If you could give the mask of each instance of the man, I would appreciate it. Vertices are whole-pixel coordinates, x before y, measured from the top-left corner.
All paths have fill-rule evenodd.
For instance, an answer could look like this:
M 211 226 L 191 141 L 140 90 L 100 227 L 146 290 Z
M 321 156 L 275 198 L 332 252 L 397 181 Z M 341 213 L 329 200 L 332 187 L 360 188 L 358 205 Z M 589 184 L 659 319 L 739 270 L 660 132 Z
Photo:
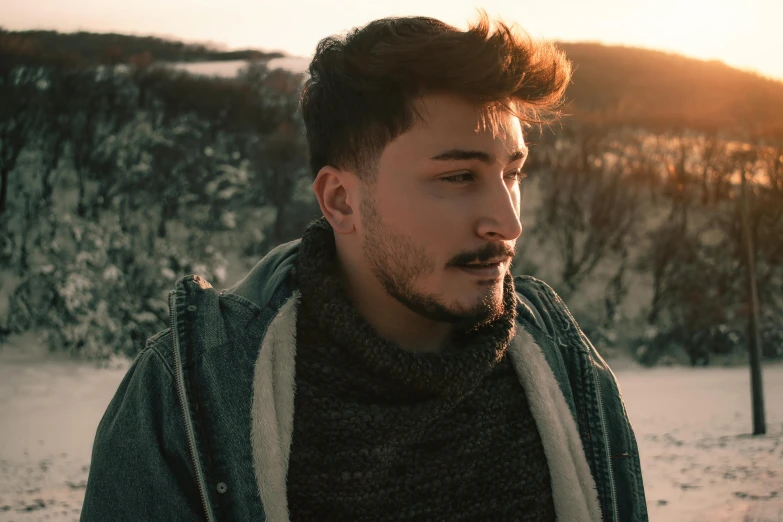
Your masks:
M 558 104 L 570 76 L 570 65 L 553 46 L 531 42 L 503 24 L 492 26 L 485 16 L 467 32 L 428 18 L 382 19 L 341 38 L 327 38 L 319 44 L 302 97 L 316 196 L 324 217 L 309 225 L 302 239 L 276 248 L 233 288 L 218 293 L 198 275 L 180 279 L 170 297 L 171 327 L 152 338 L 127 374 L 98 428 L 82 520 L 423 520 L 627 521 L 647 519 L 637 446 L 613 375 L 552 289 L 532 277 L 511 277 L 510 266 L 521 229 L 519 217 L 522 168 L 527 153 L 522 130 Z

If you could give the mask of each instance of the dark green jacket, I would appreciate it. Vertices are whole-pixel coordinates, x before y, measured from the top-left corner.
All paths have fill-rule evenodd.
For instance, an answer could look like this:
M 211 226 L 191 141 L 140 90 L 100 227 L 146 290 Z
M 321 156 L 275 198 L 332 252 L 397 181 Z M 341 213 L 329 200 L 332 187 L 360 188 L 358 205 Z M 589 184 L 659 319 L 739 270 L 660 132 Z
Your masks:
M 299 240 L 273 249 L 238 285 L 219 293 L 198 275 L 181 278 L 170 295 L 170 327 L 151 338 L 131 367 L 98 426 L 81 520 L 95 521 L 146 520 L 267 520 L 258 484 L 250 435 L 254 384 L 254 370 L 268 327 L 295 291 L 288 276 L 299 250 Z M 577 325 L 564 304 L 550 287 L 533 277 L 516 277 L 519 323 L 541 349 L 575 423 L 597 496 L 604 521 L 646 521 L 647 511 L 636 441 L 613 373 Z

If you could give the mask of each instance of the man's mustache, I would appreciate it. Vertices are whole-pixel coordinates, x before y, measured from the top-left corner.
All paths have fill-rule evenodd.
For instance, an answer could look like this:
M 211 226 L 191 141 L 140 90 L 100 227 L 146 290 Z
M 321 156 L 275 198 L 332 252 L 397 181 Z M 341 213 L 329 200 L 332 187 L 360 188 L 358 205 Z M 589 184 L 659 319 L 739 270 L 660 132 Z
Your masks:
M 488 243 L 479 249 L 472 251 L 461 253 L 457 255 L 448 262 L 446 266 L 451 267 L 473 263 L 484 263 L 499 257 L 512 258 L 515 256 L 516 252 L 515 246 L 511 246 L 505 243 Z

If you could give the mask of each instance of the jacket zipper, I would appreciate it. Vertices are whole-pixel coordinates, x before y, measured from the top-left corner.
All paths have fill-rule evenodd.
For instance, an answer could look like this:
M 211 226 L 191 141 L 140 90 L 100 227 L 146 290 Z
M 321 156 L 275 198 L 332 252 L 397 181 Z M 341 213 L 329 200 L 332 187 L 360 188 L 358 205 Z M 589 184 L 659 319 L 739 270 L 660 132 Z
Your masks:
M 600 406 L 599 411 L 599 415 L 604 436 L 607 462 L 610 476 L 611 496 L 613 511 L 612 521 L 618 522 L 618 512 L 615 482 L 607 429 L 604 412 L 604 404 L 599 377 L 591 356 L 591 368 L 595 384 Z
M 180 355 L 178 333 L 175 322 L 175 316 L 174 299 L 175 291 L 169 292 L 170 324 L 176 370 L 176 386 L 185 425 L 185 430 L 193 466 L 196 474 L 197 483 L 204 513 L 208 522 L 213 522 L 214 518 L 208 505 L 205 481 L 201 468 L 198 463 L 195 444 L 195 435 L 189 413 L 188 403 L 184 391 L 184 372 Z

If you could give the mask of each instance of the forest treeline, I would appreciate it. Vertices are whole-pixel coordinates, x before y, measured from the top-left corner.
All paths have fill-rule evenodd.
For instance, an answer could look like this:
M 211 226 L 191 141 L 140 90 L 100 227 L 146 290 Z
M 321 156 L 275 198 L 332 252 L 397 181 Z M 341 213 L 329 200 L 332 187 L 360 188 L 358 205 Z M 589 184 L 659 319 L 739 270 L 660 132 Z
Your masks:
M 5 42 L 14 41 L 16 49 L 4 47 L 3 51 L 11 51 L 7 59 L 18 53 L 24 48 L 25 62 L 30 63 L 65 63 L 85 65 L 110 65 L 153 61 L 170 62 L 194 62 L 240 60 L 267 60 L 284 56 L 279 52 L 266 52 L 252 49 L 226 50 L 212 44 L 198 43 L 190 43 L 151 36 L 141 36 L 112 33 L 94 33 L 82 31 L 70 33 L 65 33 L 49 30 L 8 31 L 0 28 L 0 36 Z
M 158 55 L 119 50 L 120 62 L 63 59 L 26 40 L 26 33 L 3 32 L 0 41 L 0 336 L 39 331 L 51 348 L 98 359 L 115 353 L 134 354 L 143 348 L 145 339 L 167 325 L 167 292 L 179 276 L 196 272 L 219 286 L 227 286 L 273 246 L 296 237 L 319 211 L 310 192 L 306 142 L 297 106 L 303 75 L 267 67 L 267 59 L 251 60 L 234 79 L 197 76 L 157 66 Z M 647 365 L 674 359 L 698 365 L 743 356 L 747 317 L 740 181 L 744 176 L 759 283 L 763 348 L 767 357 L 783 356 L 783 141 L 776 120 L 709 119 L 672 108 L 682 106 L 676 88 L 649 107 L 617 87 L 617 77 L 635 61 L 611 58 L 603 78 L 595 61 L 568 48 L 578 66 L 563 121 L 528 134 L 532 147 L 524 212 L 527 226 L 515 268 L 544 278 L 565 298 L 589 336 L 605 354 L 627 349 Z M 708 63 L 731 74 L 747 75 L 747 88 L 759 89 L 747 107 L 783 96 L 783 84 Z M 706 100 L 732 99 L 731 88 Z M 770 106 L 764 114 L 774 115 L 780 108 Z M 653 77 L 662 74 L 651 64 Z

